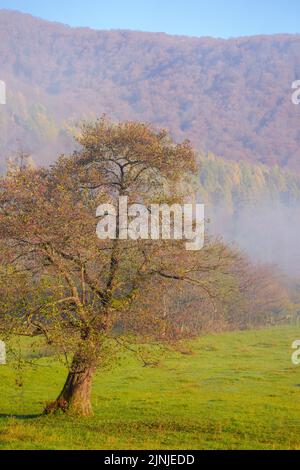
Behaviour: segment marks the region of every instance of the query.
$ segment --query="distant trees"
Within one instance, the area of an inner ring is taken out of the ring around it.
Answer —
[[[272,206],[276,207],[278,203],[288,207],[294,205],[299,207],[300,195],[300,179],[298,174],[290,171],[281,169],[278,165],[271,168],[265,165],[255,165],[249,162],[239,162],[227,161],[211,153],[208,154],[198,154],[198,162],[200,167],[199,184],[198,189],[202,199],[205,203],[216,207],[222,207],[232,213],[237,213],[241,210],[263,205],[267,207]]]
[[[130,202],[181,202],[193,189],[192,182],[196,166],[194,153],[188,142],[175,145],[165,131],[155,131],[149,125],[133,122],[114,124],[104,118],[93,124],[84,125],[79,139],[80,149],[69,157],[61,157],[51,169],[35,169],[24,166],[12,169],[0,182],[0,236],[1,242],[0,269],[0,328],[13,335],[40,335],[69,360],[69,372],[64,386],[57,399],[46,407],[46,413],[52,413],[61,410],[88,416],[91,412],[91,385],[96,370],[110,355],[110,345],[132,335],[144,341],[169,342],[189,334],[174,317],[167,314],[162,301],[164,294],[173,291],[179,299],[185,287],[192,286],[196,290],[204,308],[209,303],[216,308],[216,304],[233,281],[232,268],[238,256],[220,241],[206,243],[205,248],[199,252],[187,252],[183,241],[141,240],[135,241],[99,240],[96,235],[96,209],[99,204],[109,202],[116,203],[120,195],[127,195]]]
[[[217,332],[235,330],[242,330],[277,324],[292,321],[296,318],[297,302],[292,299],[292,294],[295,293],[295,289],[290,290],[281,273],[270,267],[251,263],[246,257],[239,255],[231,264],[225,276],[211,276],[206,277],[207,287],[213,285],[212,296],[203,296],[196,285],[185,285],[178,291],[178,286],[169,286],[163,297],[163,307],[170,324],[177,325],[177,330],[182,337],[196,336],[204,332]],[[213,284],[208,282],[213,280]]]

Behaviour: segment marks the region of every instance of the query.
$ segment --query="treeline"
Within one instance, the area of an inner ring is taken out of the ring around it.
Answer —
[[[216,207],[221,206],[227,209],[233,213],[240,209],[254,205],[262,202],[266,205],[280,203],[289,207],[299,205],[300,197],[300,178],[298,174],[282,169],[278,166],[269,167],[265,165],[257,165],[246,162],[238,162],[228,161],[213,154],[199,155],[200,172],[199,177],[199,193],[201,198],[205,203]]]

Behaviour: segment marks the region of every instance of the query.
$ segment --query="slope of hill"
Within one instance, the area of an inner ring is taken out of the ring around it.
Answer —
[[[7,106],[0,106],[0,150],[2,167],[7,155],[19,146],[17,141],[34,154],[36,161],[44,163],[55,159],[57,153],[71,148],[71,136],[79,120],[98,116],[105,112],[114,119],[135,119],[149,121],[169,129],[177,140],[189,137],[198,150],[209,150],[228,159],[239,160],[250,160],[271,165],[275,163],[299,170],[300,161],[298,157],[300,108],[291,103],[291,83],[300,77],[300,35],[265,36],[226,40],[172,36],[164,34],[123,31],[96,31],[86,28],[73,29],[67,26],[38,19],[14,11],[0,10],[0,78],[7,82]]]

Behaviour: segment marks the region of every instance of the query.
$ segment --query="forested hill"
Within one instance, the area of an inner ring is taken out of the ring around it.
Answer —
[[[123,31],[96,31],[86,28],[74,29],[64,25],[52,23],[12,11],[0,10],[0,78],[7,83],[7,106],[0,106],[0,162],[3,168],[5,157],[20,146],[33,153],[36,162],[43,163],[54,160],[59,152],[72,148],[72,135],[79,120],[98,116],[105,112],[115,120],[134,119],[146,121],[168,128],[178,141],[189,137],[199,151],[210,151],[227,159],[257,162],[300,170],[299,145],[300,106],[293,105],[291,99],[291,83],[300,77],[300,36],[283,35],[254,37],[226,40],[172,36],[161,33],[146,33]]]

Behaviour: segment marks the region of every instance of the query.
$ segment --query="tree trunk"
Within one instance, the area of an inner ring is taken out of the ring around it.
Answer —
[[[89,416],[92,414],[91,395],[92,380],[96,367],[95,362],[89,359],[80,352],[77,352],[74,356],[68,376],[64,386],[60,394],[56,400],[45,407],[45,414],[53,414],[60,411],[81,416]]]

